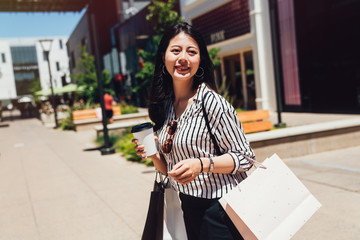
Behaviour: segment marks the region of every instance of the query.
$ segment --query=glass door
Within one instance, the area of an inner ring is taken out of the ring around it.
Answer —
[[[247,104],[247,110],[255,110],[256,108],[256,104],[255,100],[256,96],[255,91],[255,80],[254,75],[253,56],[253,52],[251,51],[247,51],[249,52],[244,52],[243,57],[244,55],[245,69],[246,80]]]

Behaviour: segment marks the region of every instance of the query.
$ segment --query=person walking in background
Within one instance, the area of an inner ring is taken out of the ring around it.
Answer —
[[[209,239],[243,239],[218,201],[224,195],[240,182],[247,177],[246,173],[253,165],[255,158],[254,152],[250,147],[233,106],[217,93],[214,77],[213,67],[204,41],[200,33],[187,23],[179,23],[164,33],[157,52],[155,67],[149,102],[149,116],[154,123],[155,138],[158,142],[158,153],[150,157],[158,170],[169,177],[172,187],[179,192],[187,236],[189,240]],[[145,153],[143,145],[138,145],[134,147],[140,157]],[[210,127],[208,129],[205,118],[206,113]],[[136,138],[132,142],[137,143]]]
[[[114,101],[112,96],[110,94],[108,90],[105,90],[104,99],[105,110],[106,112],[107,122],[108,124],[112,124],[113,122],[113,108],[112,110],[113,101]]]

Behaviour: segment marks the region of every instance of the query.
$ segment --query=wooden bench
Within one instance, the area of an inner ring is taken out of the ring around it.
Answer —
[[[77,110],[72,112],[73,120],[76,125],[76,121],[83,120],[92,119],[96,119],[98,118],[95,109],[87,109],[83,110]],[[113,106],[113,116],[117,116],[121,115],[121,109],[119,105],[115,105],[117,106]]]
[[[237,115],[240,121],[245,132],[246,133],[251,133],[264,131],[271,130],[272,128],[272,124],[270,120],[269,121],[270,115],[268,110],[251,110],[253,111],[238,112]]]

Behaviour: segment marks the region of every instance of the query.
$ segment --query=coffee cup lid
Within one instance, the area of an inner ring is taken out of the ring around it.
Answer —
[[[131,133],[140,132],[148,129],[153,128],[153,125],[149,122],[147,122],[145,123],[133,126],[131,130]]]

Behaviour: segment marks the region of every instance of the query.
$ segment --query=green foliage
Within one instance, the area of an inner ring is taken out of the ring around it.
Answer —
[[[227,76],[224,76],[221,82],[221,85],[219,86],[217,86],[220,96],[221,95],[232,105],[233,105],[235,98],[234,96],[231,96],[229,91],[231,84],[227,84],[226,77]]]
[[[68,116],[64,119],[62,120],[60,124],[60,128],[63,130],[75,130],[75,124],[73,123],[72,110],[70,107],[68,110]]]
[[[72,107],[72,111],[78,110],[91,109],[92,109],[100,107],[100,104],[98,103],[92,103],[88,101],[89,102],[84,103],[84,101],[80,100],[79,102],[75,102]]]
[[[33,79],[32,79],[30,83],[30,87],[29,89],[30,93],[34,96],[35,100],[39,97],[38,96],[34,94],[36,93],[34,92],[40,91],[42,89],[41,86],[40,78],[35,78]]]
[[[213,64],[215,68],[220,67],[221,62],[219,58],[218,59],[217,55],[220,51],[222,49],[218,48],[212,48],[208,50],[210,58],[211,59]]]
[[[150,20],[155,22],[155,24],[154,29],[156,33],[162,35],[167,28],[172,26],[179,22],[183,22],[185,20],[181,17],[180,17],[176,11],[172,10],[175,6],[176,0],[168,0],[167,2],[156,0],[154,0],[152,5],[148,6],[149,13],[146,17],[147,20]]]
[[[233,105],[234,102],[236,97],[235,96],[231,96],[229,90],[231,86],[231,83],[227,84],[226,77],[227,76],[224,76],[221,81],[221,82],[220,86],[218,82],[216,82],[218,91],[219,91],[219,94],[223,96],[229,103]],[[215,68],[220,67],[221,63],[220,59],[217,56],[221,49],[219,48],[213,48],[209,50],[209,54],[210,58],[212,61]]]
[[[121,104],[121,114],[137,113],[138,111],[137,107],[133,106],[134,105],[130,105],[123,103],[125,104]]]
[[[114,147],[116,143],[120,140],[121,136],[119,135],[110,134],[109,137],[109,142],[110,146]],[[103,135],[99,135],[95,140],[95,143],[99,146],[103,146],[105,144],[104,137]]]
[[[133,88],[132,89],[133,92],[137,92],[144,87],[148,87],[150,85],[154,71],[155,67],[154,63],[155,59],[155,53],[152,54],[147,52],[143,50],[139,50],[138,54],[144,59],[144,67],[137,73],[135,75],[136,78],[139,78],[143,80],[140,84]]]
[[[145,88],[149,88],[153,76],[155,65],[154,67],[155,58],[158,46],[160,42],[162,36],[165,30],[179,22],[183,22],[184,20],[176,11],[172,10],[175,6],[176,0],[169,0],[166,2],[162,1],[154,0],[152,5],[148,6],[149,13],[146,17],[146,19],[154,22],[154,29],[157,34],[151,38],[154,44],[154,48],[150,53],[142,49],[138,51],[138,55],[142,58],[144,62],[144,67],[134,76],[137,78],[142,79],[142,82],[137,86],[132,89],[133,92],[137,92],[145,87]]]
[[[87,101],[92,103],[99,102],[99,93],[98,86],[94,56],[93,56],[86,52],[86,46],[82,46],[80,50],[81,52],[81,57],[77,63],[76,69],[76,73],[72,75],[79,87],[81,86],[85,89],[80,94],[80,96],[85,97]],[[108,71],[102,70],[102,76],[103,84],[106,85],[110,83],[111,79]]]
[[[147,166],[153,166],[153,164],[152,160],[148,158],[148,159],[143,160],[140,156],[136,155],[136,150],[134,149],[135,145],[136,144],[132,143],[133,136],[129,129],[125,129],[121,134],[113,134],[109,135],[109,141],[111,146],[115,148],[116,152],[121,152],[123,155],[123,157],[130,161],[142,163],[146,165]],[[105,136],[101,135],[95,139],[95,142],[97,146],[103,146],[104,144],[104,137]]]
[[[241,108],[236,108],[236,112],[238,113],[240,112],[244,112],[247,111]]]

